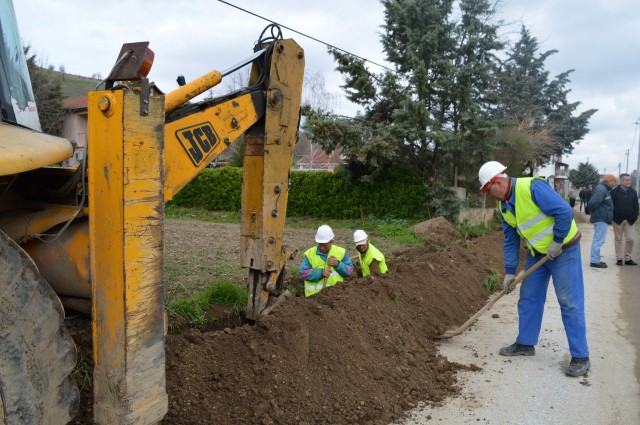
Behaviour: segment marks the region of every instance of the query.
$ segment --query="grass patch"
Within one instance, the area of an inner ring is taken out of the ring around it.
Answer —
[[[320,219],[312,217],[287,217],[287,227],[315,229],[324,224],[328,224],[334,229],[363,229],[368,233],[388,239],[400,245],[418,244],[421,240],[412,229],[415,222],[403,219],[369,217],[365,219],[340,220],[336,219]],[[171,219],[185,219],[211,222],[240,224],[240,212],[211,211],[201,208],[182,207],[173,205],[170,203],[165,206],[165,217]]]
[[[81,392],[83,391],[85,387],[91,387],[92,383],[92,367],[90,363],[90,354],[88,354],[83,350],[78,349],[77,354],[77,362],[73,372],[77,384]]]
[[[246,305],[247,299],[247,295],[246,290],[228,281],[223,281],[214,284],[205,290],[190,297],[184,297],[172,302],[166,307],[167,312],[183,319],[192,327],[203,328],[206,324],[205,314],[211,304],[215,304],[238,307]]]
[[[488,229],[482,224],[474,225],[470,225],[466,223],[459,225],[456,229],[463,239],[469,239],[476,238],[482,236],[486,233]]]
[[[482,286],[490,292],[492,293],[498,291],[496,290],[502,289],[502,277],[501,273],[497,270],[492,268],[490,271],[490,274],[483,279]]]
[[[388,218],[379,219],[381,218],[370,217],[365,220],[359,219],[344,220],[330,219],[321,219],[306,217],[293,217],[287,219],[287,226],[295,228],[316,228],[323,224],[328,224],[334,229],[348,229],[353,230],[360,229],[365,230],[368,234],[379,236],[393,241],[398,244],[403,245],[414,244],[420,242],[420,238],[418,238],[412,228],[415,223],[408,220]],[[375,241],[375,236],[371,237]]]
[[[168,203],[165,207],[165,217],[172,219],[186,219],[220,223],[227,223],[240,224],[240,212],[211,211],[201,208],[195,208],[176,206]]]

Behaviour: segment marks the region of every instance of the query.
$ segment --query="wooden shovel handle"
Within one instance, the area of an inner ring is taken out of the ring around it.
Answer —
[[[448,338],[460,334],[472,324],[486,311],[505,295],[506,291],[501,291],[501,292],[456,330],[446,333],[436,338]],[[525,279],[541,266],[550,258],[546,254],[543,258],[527,270],[519,274],[513,282],[509,285],[509,289],[512,289]]]

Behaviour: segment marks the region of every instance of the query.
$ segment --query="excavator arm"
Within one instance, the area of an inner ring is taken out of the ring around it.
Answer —
[[[243,90],[237,96],[185,106],[169,115],[165,130],[165,174],[164,197],[169,200],[213,160],[243,134],[245,142],[241,212],[241,266],[249,269],[248,303],[246,313],[248,319],[255,320],[283,291],[283,277],[285,262],[295,254],[287,252],[283,244],[290,173],[293,151],[297,140],[304,66],[304,51],[295,41],[277,39],[267,45],[258,44],[260,54],[254,55],[249,89]],[[188,99],[187,93],[201,93],[210,84],[222,81],[215,71],[200,78],[194,86],[179,89],[180,95],[168,94],[165,101],[175,108],[175,99]]]
[[[163,417],[167,401],[164,386],[164,341],[162,330],[164,311],[164,289],[162,285],[163,206],[242,134],[245,144],[241,221],[241,265],[249,269],[247,318],[254,320],[282,293],[284,264],[293,255],[285,250],[283,242],[292,155],[297,140],[304,65],[304,51],[292,40],[277,37],[266,43],[258,42],[258,55],[253,60],[249,88],[221,99],[192,104],[188,100],[221,81],[222,72],[214,71],[164,96],[155,93],[142,77],[138,89],[122,88],[90,93],[88,102],[89,120],[89,232],[93,307],[94,373],[95,414],[97,423],[152,423]],[[133,59],[148,56],[142,52],[130,55]],[[125,74],[118,77],[127,80],[133,77]],[[129,68],[126,60],[119,67]]]

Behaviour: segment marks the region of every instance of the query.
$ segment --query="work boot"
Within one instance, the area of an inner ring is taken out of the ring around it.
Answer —
[[[631,259],[625,261],[625,265],[630,265],[634,266],[639,264]]]
[[[623,266],[623,260],[617,260],[616,263],[617,266]]]
[[[577,377],[582,376],[586,374],[590,367],[590,361],[588,357],[580,358],[572,357],[571,361],[567,368],[565,372],[567,376]]]
[[[516,342],[510,346],[504,347],[499,350],[499,354],[505,356],[533,356],[535,353],[535,347],[531,345],[526,345],[520,344]]]

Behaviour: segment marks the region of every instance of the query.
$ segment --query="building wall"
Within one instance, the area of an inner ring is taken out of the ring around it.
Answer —
[[[88,116],[87,112],[80,112],[70,113],[65,116],[62,133],[63,137],[76,142],[77,146],[74,156],[63,162],[63,166],[74,166],[80,163],[86,154],[87,140]]]

